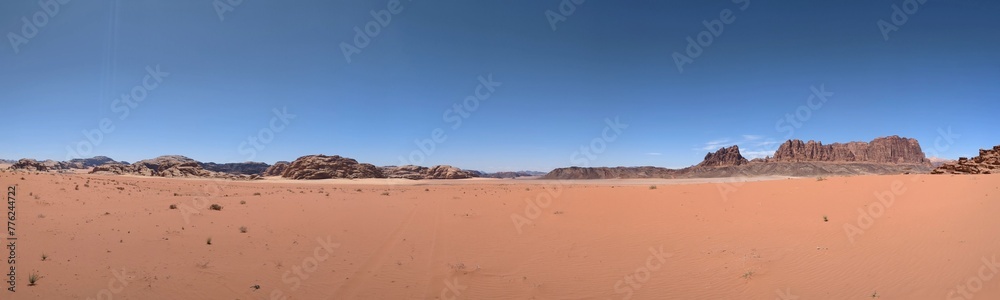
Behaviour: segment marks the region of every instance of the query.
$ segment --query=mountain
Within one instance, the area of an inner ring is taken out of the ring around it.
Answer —
[[[239,179],[245,180],[252,179],[256,179],[258,175],[242,175],[206,170],[201,163],[195,160],[184,156],[176,155],[166,155],[155,158],[143,160],[130,164],[116,163],[110,163],[94,167],[89,173],[94,174],[135,175],[142,176],[195,178],[206,178]]]
[[[837,143],[826,145],[814,141],[788,140],[780,146],[773,157],[748,161],[740,154],[738,146],[722,148],[717,151],[706,154],[704,160],[697,165],[681,169],[671,169],[656,167],[605,167],[587,168],[573,167],[556,169],[544,176],[545,179],[668,178],[700,178],[746,176],[807,176],[830,175],[885,174],[923,173],[933,170],[930,162],[924,155],[917,141],[913,139],[891,136],[878,138],[870,142],[852,142],[843,144]]]
[[[862,162],[885,163],[913,163],[918,164],[929,163],[916,140],[911,138],[903,138],[898,136],[879,137],[869,142],[862,142],[836,143],[824,145],[820,142],[812,141],[804,142],[800,140],[788,140],[780,146],[771,159],[772,161],[797,162],[823,161],[828,162]]]
[[[226,163],[220,164],[209,162],[207,163],[201,163],[203,168],[210,171],[234,174],[251,175],[259,175],[264,173],[271,165],[261,162]]]
[[[42,171],[56,171],[74,169],[89,169],[96,166],[111,163],[128,163],[126,162],[118,162],[106,156],[97,156],[92,158],[80,159],[73,159],[69,161],[59,161],[49,160],[39,161],[27,158],[21,159],[13,163],[9,168],[13,170]]]

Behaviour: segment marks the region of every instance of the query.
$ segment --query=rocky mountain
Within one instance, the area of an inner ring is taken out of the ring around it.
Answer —
[[[489,173],[477,171],[469,171],[475,173],[476,173],[476,177],[489,178],[508,178],[527,177],[542,176],[548,173],[547,172],[531,171],[504,171],[492,173]]]
[[[782,144],[772,157],[748,161],[740,154],[737,146],[723,148],[713,153],[708,153],[702,162],[694,166],[681,169],[673,169],[654,167],[607,167],[587,168],[573,167],[556,169],[542,177],[546,179],[658,178],[698,178],[744,176],[801,176],[922,173],[930,172],[933,168],[924,155],[917,140],[891,136],[876,139],[871,142],[836,143],[828,145],[813,141],[789,140]]]
[[[290,163],[282,173],[281,177],[293,179],[318,179],[341,178],[359,179],[362,178],[385,178],[381,170],[372,164],[360,163],[353,159],[343,157],[336,155],[332,156],[320,155],[303,156]]]
[[[69,161],[60,161],[48,160],[40,161],[25,158],[13,163],[9,168],[10,169],[33,171],[56,171],[74,169],[89,169],[96,166],[109,163],[127,163],[125,162],[118,162],[106,156],[95,156],[97,157],[82,159],[73,159]]]
[[[820,142],[812,141],[804,142],[800,140],[788,140],[779,147],[770,161],[787,162],[814,162],[818,161],[827,162],[861,162],[884,163],[903,163],[924,164],[929,163],[916,139],[904,138],[898,136],[878,137],[870,142],[862,142],[836,143],[824,145]]]
[[[261,162],[228,163],[219,164],[211,162],[207,163],[201,163],[203,168],[210,171],[234,174],[251,175],[259,175],[265,172],[271,165]]]
[[[735,166],[744,165],[750,162],[740,154],[739,148],[736,144],[730,147],[724,147],[713,153],[708,153],[705,157],[702,162],[696,165],[698,167],[712,167]]]
[[[970,159],[965,157],[960,157],[957,162],[949,163],[945,163],[932,171],[932,174],[993,174],[1000,173],[1000,144],[990,149],[980,149],[979,155]]]
[[[285,161],[279,161],[269,167],[262,172],[262,176],[281,176],[286,169],[287,169],[291,162]]]
[[[388,166],[380,168],[385,178],[400,178],[417,180],[422,179],[463,179],[477,177],[480,175],[472,171],[468,171],[446,165],[440,165],[432,167],[426,167],[410,165],[402,166]]]
[[[240,179],[245,180],[257,178],[257,175],[239,175],[207,170],[203,168],[201,163],[190,158],[178,155],[167,155],[152,159],[142,160],[132,164],[112,163],[102,165],[94,167],[89,173],[94,174],[136,175],[141,176],[171,177],[192,178],[209,178]]]

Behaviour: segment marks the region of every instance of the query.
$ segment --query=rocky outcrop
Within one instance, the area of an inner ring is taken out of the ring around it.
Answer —
[[[39,161],[27,158],[19,160],[9,167],[9,169],[32,171],[57,171],[73,169],[89,169],[96,166],[111,163],[126,163],[124,162],[118,162],[106,156],[95,156],[97,157],[82,159],[73,159],[69,161],[57,161],[51,160]]]
[[[684,171],[657,167],[645,166],[643,167],[577,167],[559,168],[552,171],[542,177],[544,179],[623,179],[646,178],[672,178]]]
[[[995,174],[1000,173],[1000,144],[990,149],[980,149],[979,155],[970,159],[965,157],[960,157],[957,162],[950,163],[946,163],[933,170],[931,174]]]
[[[707,154],[702,162],[696,165],[698,167],[714,167],[737,166],[749,163],[749,161],[741,155],[738,146],[735,145],[730,147],[724,147],[715,152],[711,152]]]
[[[371,164],[359,163],[356,160],[335,155],[334,156],[318,155],[309,155],[301,157],[290,163],[288,167],[283,171],[281,176],[285,178],[296,179],[318,179],[341,178],[357,179],[364,178],[385,178],[380,169]]]
[[[921,173],[930,172],[933,168],[915,139],[892,136],[879,138],[867,143],[863,142],[836,143],[827,145],[813,141],[790,140],[781,145],[773,156],[747,161],[739,152],[739,148],[735,146],[721,149],[713,153],[708,153],[702,162],[694,166],[681,169],[672,169],[653,167],[608,167],[586,168],[573,167],[556,169],[544,176],[545,179],[601,179],[624,178],[699,178],[745,176],[806,176],[829,175],[894,174]]]
[[[463,179],[477,177],[480,175],[473,171],[469,171],[446,165],[440,165],[432,167],[426,167],[411,165],[406,165],[402,166],[389,166],[380,168],[383,174],[387,178],[398,178],[415,180],[424,179]]]
[[[208,178],[237,179],[244,180],[257,178],[257,175],[246,175],[232,174],[207,170],[203,168],[201,163],[197,161],[183,156],[175,155],[169,155],[146,160],[142,160],[132,164],[112,163],[94,167],[89,173],[94,174],[134,175],[143,176],[150,176],[175,178]]]
[[[492,178],[510,178],[525,177],[542,176],[548,173],[545,172],[531,171],[506,171],[491,173],[486,173],[475,171],[471,171],[480,173],[475,177]]]
[[[281,176],[283,172],[287,169],[291,162],[283,161],[279,161],[269,167],[262,172],[262,176]]]
[[[460,169],[452,166],[446,165],[439,165],[430,168],[427,170],[425,179],[463,179],[470,178],[474,177],[472,172],[465,171]]]
[[[835,143],[827,145],[814,141],[788,140],[779,147],[770,161],[785,162],[856,162],[929,164],[919,144],[915,139],[895,136],[877,138],[868,143],[864,142]]]
[[[251,175],[259,175],[265,172],[270,167],[267,163],[257,162],[231,163],[227,163],[219,164],[210,162],[208,163],[202,163],[203,168],[210,171],[234,174]]]
[[[111,163],[116,163],[129,164],[123,161],[119,162],[105,156],[95,156],[95,157],[83,159],[72,159],[66,163],[69,168],[80,169],[89,169],[98,166]]]
[[[32,159],[20,159],[8,168],[12,170],[35,171],[55,171],[69,169],[68,163],[51,160],[39,161]]]

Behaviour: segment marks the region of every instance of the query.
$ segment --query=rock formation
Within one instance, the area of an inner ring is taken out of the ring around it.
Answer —
[[[792,176],[925,173],[933,168],[915,139],[892,136],[879,138],[867,143],[863,142],[836,143],[828,145],[813,141],[789,140],[782,144],[773,156],[748,161],[740,155],[738,147],[734,146],[707,154],[702,162],[694,166],[681,169],[672,169],[653,167],[608,167],[586,168],[573,167],[556,169],[544,176],[545,179],[593,179],[616,178],[698,178],[748,176],[767,176],[771,175]]]
[[[19,160],[8,168],[12,170],[37,171],[55,171],[69,169],[69,165],[66,163],[52,160],[38,161],[37,160],[24,158]]]
[[[702,162],[696,165],[698,167],[712,167],[735,166],[747,164],[748,160],[741,155],[738,146],[736,145],[729,147],[724,147],[715,152],[711,152],[707,154]]]
[[[359,163],[355,159],[346,158],[336,155],[332,156],[318,155],[303,156],[290,163],[288,167],[282,172],[282,177],[293,179],[318,179],[341,178],[359,179],[362,178],[385,178],[380,169],[371,164]]]
[[[262,176],[281,176],[283,172],[287,169],[291,162],[283,161],[279,161],[262,172]]]
[[[27,158],[19,160],[9,167],[9,169],[32,171],[56,171],[72,169],[88,169],[100,165],[111,163],[125,163],[123,162],[117,162],[110,158],[105,156],[95,156],[97,157],[82,159],[73,159],[69,161],[57,161],[51,160],[39,161]]]
[[[257,175],[241,175],[205,170],[200,162],[194,160],[183,156],[175,155],[159,156],[153,159],[142,160],[132,164],[112,163],[94,167],[90,174],[97,174],[133,175],[146,176],[196,178],[250,179],[256,179]]]
[[[219,164],[210,162],[201,164],[203,168],[210,171],[234,174],[253,175],[259,175],[265,172],[270,167],[268,164],[260,162],[227,163]]]
[[[787,162],[807,162],[812,161],[835,162],[857,162],[925,164],[929,163],[921,149],[919,143],[914,139],[895,136],[877,138],[867,143],[863,142],[835,143],[827,145],[815,141],[803,142],[799,140],[788,140],[779,147],[770,161]]]
[[[935,169],[930,173],[935,174],[993,174],[1000,173],[1000,144],[990,149],[980,149],[979,155],[970,159],[964,157],[960,157],[957,162],[950,163],[946,163]]]
[[[446,165],[440,165],[432,167],[426,167],[411,165],[405,165],[403,166],[389,166],[380,168],[383,174],[387,178],[399,178],[416,180],[423,179],[461,179],[478,177],[475,171],[468,171]]]

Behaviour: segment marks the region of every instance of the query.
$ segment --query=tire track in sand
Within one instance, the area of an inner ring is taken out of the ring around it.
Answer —
[[[361,267],[350,276],[348,280],[335,291],[334,295],[340,295],[334,299],[346,298],[347,299],[353,299],[361,287],[373,277],[375,269],[383,265],[387,259],[391,250],[397,247],[400,242],[402,233],[412,222],[418,214],[421,209],[421,205],[417,204],[416,206],[406,219],[390,234],[386,240]]]

